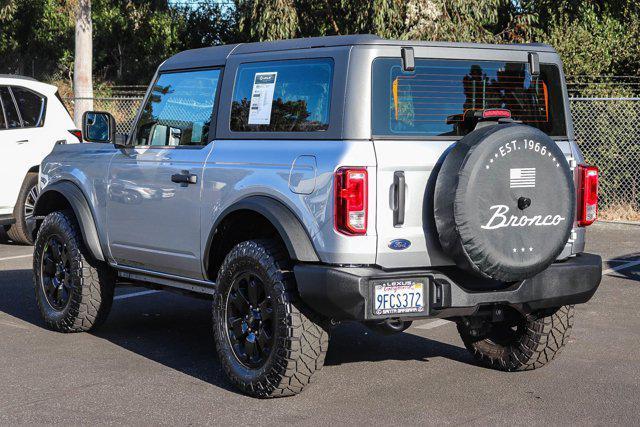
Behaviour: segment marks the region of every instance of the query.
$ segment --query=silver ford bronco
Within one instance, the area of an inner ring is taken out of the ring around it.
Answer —
[[[586,227],[596,219],[598,169],[586,165],[575,141],[560,56],[546,45],[492,45],[394,41],[363,35],[316,38],[221,46],[181,52],[165,61],[158,69],[129,135],[115,135],[115,118],[104,112],[86,112],[82,131],[87,144],[58,145],[39,168],[41,192],[35,210],[34,284],[38,307],[48,327],[61,332],[89,331],[105,320],[112,304],[115,284],[125,282],[213,298],[214,338],[220,362],[232,383],[247,394],[261,398],[298,394],[324,364],[331,327],[342,321],[359,321],[382,333],[402,332],[416,319],[441,318],[455,322],[465,345],[481,365],[508,371],[535,369],[549,363],[567,342],[573,321],[574,305],[589,301],[601,281],[601,257],[584,252]]]

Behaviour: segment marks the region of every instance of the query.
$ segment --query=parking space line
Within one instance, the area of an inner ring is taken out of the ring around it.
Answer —
[[[638,265],[640,265],[640,260],[633,260],[617,266],[610,268],[606,270],[603,270],[602,275],[608,275],[612,273]]]
[[[450,321],[442,319],[438,319],[431,322],[424,324],[416,326],[414,328],[427,330],[432,329],[451,323]]]
[[[148,291],[143,291],[131,293],[120,295],[115,296],[113,300],[118,300],[132,298],[146,295],[153,294],[161,292],[162,291],[156,290],[146,290]]]
[[[24,255],[12,256],[10,257],[0,258],[0,262],[5,261],[13,260],[17,259],[28,258],[32,257],[32,254],[26,254]]]

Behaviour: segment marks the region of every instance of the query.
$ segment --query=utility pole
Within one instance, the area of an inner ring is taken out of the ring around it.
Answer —
[[[85,111],[93,110],[93,93],[92,70],[92,29],[91,6],[91,0],[77,0],[75,34],[75,51],[74,64],[73,85],[75,102],[74,109],[74,121],[79,130],[82,124],[82,116]]]

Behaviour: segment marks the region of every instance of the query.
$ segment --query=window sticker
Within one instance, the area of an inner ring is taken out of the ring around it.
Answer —
[[[204,124],[200,122],[194,122],[193,125],[191,140],[191,143],[194,144],[202,143],[203,130]]]
[[[248,124],[253,125],[269,125],[276,81],[277,76],[277,72],[261,72],[255,74],[249,113]]]

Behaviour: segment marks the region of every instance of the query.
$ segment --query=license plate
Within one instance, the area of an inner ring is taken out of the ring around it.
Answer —
[[[425,311],[424,285],[424,281],[418,280],[397,280],[376,284],[374,288],[374,315],[383,315],[413,313]]]

